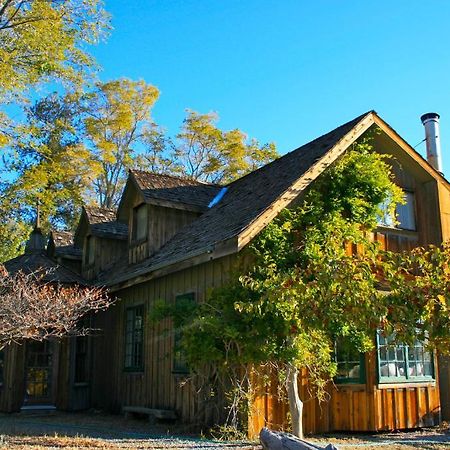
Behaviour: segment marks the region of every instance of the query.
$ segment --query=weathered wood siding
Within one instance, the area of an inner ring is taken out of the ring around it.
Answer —
[[[14,412],[19,410],[23,403],[25,387],[24,367],[25,361],[25,346],[13,344],[8,346],[4,350],[5,354],[4,361],[3,385],[0,388],[0,411],[5,412]]]
[[[217,398],[208,405],[200,401],[201,395],[194,392],[192,385],[182,376],[172,373],[172,367],[174,340],[170,320],[167,319],[156,325],[151,325],[147,319],[144,326],[144,366],[142,372],[125,372],[124,364],[125,325],[124,321],[126,308],[139,305],[144,305],[146,317],[156,300],[161,300],[173,303],[176,295],[195,292],[197,302],[203,302],[209,289],[222,284],[228,275],[235,256],[229,256],[184,270],[116,292],[119,299],[116,304],[107,311],[96,316],[96,327],[103,329],[98,336],[93,337],[94,346],[93,371],[94,376],[92,394],[94,407],[105,408],[118,412],[125,405],[154,407],[175,410],[183,422],[198,423],[213,423],[219,420],[221,410],[217,403]]]
[[[443,420],[450,421],[450,357],[441,356],[439,359],[441,401],[442,415]],[[442,230],[442,237],[443,241],[450,241],[450,191],[444,183],[440,182],[438,185],[439,193],[440,215]]]
[[[132,234],[129,235],[129,264],[136,263],[150,256],[160,248],[182,228],[197,218],[199,213],[182,209],[178,209],[152,205],[145,205],[147,212],[147,222],[148,226],[146,239],[138,242],[132,241]],[[129,214],[129,230],[133,230],[133,214]],[[140,198],[136,197],[134,206],[139,205]]]
[[[299,393],[304,402],[304,433],[312,433],[336,431],[374,431],[404,429],[435,425],[439,423],[440,415],[440,407],[438,382],[422,383],[378,384],[375,376],[377,371],[375,354],[367,354],[366,359],[366,384],[354,384],[328,385],[328,400],[320,403],[311,394],[306,371],[303,371],[299,381]],[[279,396],[280,391],[276,375],[272,375],[270,383],[266,387],[256,374],[252,382],[259,384],[249,417],[249,435],[254,438],[264,426],[274,429],[287,429],[289,407],[286,399]]]
[[[94,264],[88,265],[83,259],[82,272],[82,276],[89,280],[93,279],[102,271],[112,266],[116,262],[126,257],[127,247],[127,241],[125,240],[103,238],[96,236],[92,236],[91,239],[94,239]],[[85,247],[82,255],[86,255],[86,249]]]

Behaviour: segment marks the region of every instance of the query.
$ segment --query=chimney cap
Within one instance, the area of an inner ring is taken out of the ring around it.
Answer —
[[[426,120],[433,119],[439,119],[440,117],[440,115],[438,113],[430,112],[422,115],[420,119],[422,119],[421,120],[423,124]]]

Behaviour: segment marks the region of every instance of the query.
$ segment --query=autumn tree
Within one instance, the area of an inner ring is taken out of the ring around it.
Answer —
[[[87,96],[85,109],[87,116],[84,120],[91,151],[100,168],[99,175],[93,184],[95,194],[101,207],[112,208],[116,206],[127,174],[127,169],[133,166],[133,162],[137,155],[140,144],[154,133],[155,126],[151,117],[151,110],[159,95],[157,88],[142,81],[134,81],[126,79],[122,79],[96,85],[96,90]]]
[[[90,330],[80,328],[80,319],[88,313],[103,310],[110,306],[112,302],[103,290],[97,288],[74,286],[70,287],[43,281],[48,273],[42,272],[27,274],[20,271],[15,274],[9,274],[4,267],[0,265],[0,350],[10,343],[20,343],[24,340],[29,339],[42,341],[54,337],[62,337],[69,334],[73,335],[86,333]]]
[[[245,252],[244,267],[238,268],[227,285],[213,290],[206,302],[180,314],[176,309],[159,304],[156,315],[172,315],[183,329],[181,345],[193,374],[204,380],[203,373],[214,373],[215,380],[226,379],[243,400],[251,396],[251,379],[242,367],[268,367],[278,375],[288,394],[293,431],[298,436],[303,436],[302,417],[303,404],[297,390],[298,369],[307,368],[309,382],[314,386],[319,399],[323,399],[327,382],[335,375],[334,346],[337,339],[343,339],[360,352],[373,350],[375,332],[385,333],[400,342],[411,343],[417,338],[427,340],[428,344],[448,351],[450,340],[450,247],[414,250],[411,254],[398,255],[381,251],[377,243],[371,240],[370,231],[376,227],[378,215],[385,213],[381,205],[393,213],[397,203],[402,201],[402,191],[393,183],[388,162],[364,143],[351,149],[316,181],[297,207],[285,210],[260,233]],[[350,254],[346,249],[354,244],[360,249],[357,254]],[[231,414],[237,426],[242,416]],[[238,404],[234,396],[233,407]]]

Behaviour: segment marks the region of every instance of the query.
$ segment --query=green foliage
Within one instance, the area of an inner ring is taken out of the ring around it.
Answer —
[[[449,345],[450,247],[423,249],[400,255],[381,251],[377,242],[372,241],[371,232],[382,212],[381,205],[394,212],[396,203],[402,202],[402,192],[393,182],[389,164],[384,157],[372,152],[368,142],[363,141],[352,148],[315,182],[296,207],[284,211],[257,236],[249,247],[243,260],[247,261],[245,270],[238,270],[226,285],[213,290],[209,298],[187,317],[182,342],[187,361],[193,372],[201,372],[206,364],[215,364],[219,373],[226,373],[239,366],[266,364],[276,368],[282,380],[289,364],[308,369],[309,382],[315,386],[318,397],[323,398],[327,381],[337,372],[333,357],[335,339],[342,337],[356,350],[363,352],[373,349],[375,332],[380,329],[387,333],[395,332],[397,340],[411,341],[419,327],[419,338],[427,336],[431,345]],[[382,292],[383,283],[387,283],[389,292]],[[348,250],[357,246],[358,253]],[[242,380],[236,380],[235,385],[242,385]]]
[[[127,175],[127,169],[133,166],[136,155],[137,146],[147,138],[154,133],[154,125],[151,118],[151,110],[159,95],[157,88],[142,81],[134,81],[127,79],[120,79],[98,85],[92,93],[86,96],[85,103],[85,110],[86,114],[84,121],[87,137],[91,144],[91,152],[100,169],[98,178],[94,181],[94,190],[99,202],[100,206],[107,208],[116,207]]]
[[[39,201],[44,227],[60,225],[70,227],[83,201],[83,194],[91,182],[95,172],[94,162],[81,141],[79,131],[80,123],[79,119],[80,107],[75,96],[68,95],[62,99],[53,93],[26,110],[28,123],[16,128],[14,141],[10,151],[4,157],[6,171],[15,174],[14,180],[6,184],[2,190],[4,195],[3,200],[9,202],[8,209],[14,209],[22,219],[33,217],[36,206]]]
[[[3,101],[23,92],[38,83],[52,79],[60,79],[78,83],[82,80],[84,70],[93,64],[93,60],[85,51],[84,44],[94,44],[103,36],[108,27],[108,17],[99,0],[71,0],[59,1],[37,0],[24,1],[18,0],[4,0],[0,8],[0,97]]]
[[[182,175],[192,178],[215,183],[227,183],[269,162],[278,156],[275,145],[271,143],[260,146],[258,142],[254,139],[248,142],[247,137],[242,131],[235,129],[228,131],[221,131],[216,125],[218,118],[216,113],[200,114],[194,111],[188,110],[180,132],[177,136],[174,155],[179,163],[179,170]]]

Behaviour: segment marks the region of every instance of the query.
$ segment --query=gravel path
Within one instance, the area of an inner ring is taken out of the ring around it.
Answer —
[[[202,439],[189,433],[179,425],[171,428],[164,424],[151,425],[145,420],[125,420],[122,416],[93,413],[56,413],[49,415],[0,414],[0,450],[50,450],[62,448],[78,450],[99,449],[178,449],[182,450],[193,449],[261,450],[261,446],[255,442],[224,442]],[[447,426],[410,432],[365,435],[359,434],[336,434],[309,438],[311,442],[324,447],[328,443],[333,443],[341,450],[363,449],[368,450],[407,450],[411,449],[434,450],[450,450],[450,430]]]

